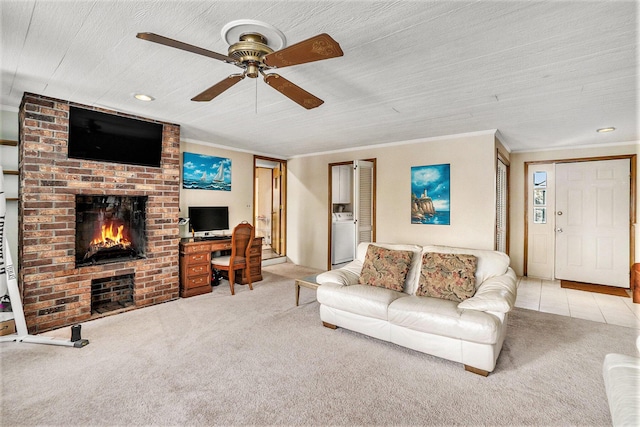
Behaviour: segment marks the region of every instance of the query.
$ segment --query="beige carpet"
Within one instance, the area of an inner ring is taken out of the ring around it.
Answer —
[[[322,327],[313,290],[301,289],[301,305],[296,308],[293,279],[314,272],[285,263],[264,268],[264,281],[255,284],[254,292],[241,285],[233,298],[225,281],[211,293],[83,323],[81,335],[92,343],[82,349],[19,343],[0,343],[2,400],[0,426],[41,425],[420,425],[608,425],[610,421],[601,372],[603,357],[610,352],[636,354],[634,342],[638,330],[519,309],[512,311],[507,338],[495,371],[487,379],[464,371],[462,365],[415,352],[342,329],[332,330]],[[70,337],[69,327],[49,334]]]

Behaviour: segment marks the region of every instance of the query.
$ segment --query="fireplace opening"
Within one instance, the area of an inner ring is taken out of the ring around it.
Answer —
[[[132,259],[145,258],[146,242],[146,208],[147,196],[116,196],[76,195],[76,224],[75,253],[76,267],[97,264],[103,264]]]
[[[97,315],[125,308],[133,305],[134,273],[98,279],[91,280],[91,311],[92,315]]]

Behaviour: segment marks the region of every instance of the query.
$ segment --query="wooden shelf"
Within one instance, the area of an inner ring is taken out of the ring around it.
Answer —
[[[17,146],[19,141],[11,140],[0,139],[0,145],[15,146]]]
[[[3,174],[6,175],[19,175],[19,171],[15,170],[3,170]]]
[[[9,197],[5,199],[7,200],[5,201],[17,201],[20,199],[16,198]]]

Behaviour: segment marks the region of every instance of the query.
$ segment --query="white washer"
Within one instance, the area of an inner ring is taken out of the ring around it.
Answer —
[[[355,254],[355,225],[352,212],[340,212],[338,213],[333,213],[332,232],[332,246],[331,259],[332,264],[338,264],[353,261]]]

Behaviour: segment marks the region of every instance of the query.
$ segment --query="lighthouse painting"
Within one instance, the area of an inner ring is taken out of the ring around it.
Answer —
[[[418,224],[450,225],[450,164],[439,164],[441,165],[417,166],[411,168],[411,224]]]
[[[231,159],[185,152],[183,153],[183,188],[188,189],[200,189],[226,191],[231,191]]]

